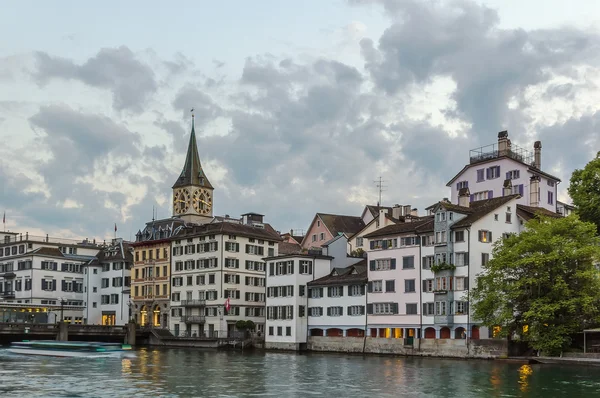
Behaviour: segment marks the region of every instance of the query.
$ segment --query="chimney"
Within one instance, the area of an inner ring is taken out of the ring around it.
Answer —
[[[531,177],[530,182],[530,206],[534,207],[538,207],[540,198],[539,197],[539,187],[540,177],[535,175]]]
[[[469,188],[462,188],[459,190],[458,197],[458,205],[462,207],[469,207],[470,203],[470,192]]]
[[[418,210],[417,208],[413,208],[410,213],[411,216],[418,217]]]
[[[379,212],[379,227],[383,227],[385,224],[385,217],[387,213],[387,209],[380,209]]]
[[[404,207],[403,214],[405,216],[410,215],[411,211],[411,205],[404,205],[406,206],[402,206]]]
[[[534,167],[538,169],[539,170],[541,170],[541,153],[542,145],[541,141],[536,141],[534,144]]]
[[[403,207],[398,204],[395,204],[392,208],[392,217],[395,219],[400,219],[400,218],[402,215],[402,211]]]
[[[498,156],[503,156],[507,154],[508,152],[509,146],[508,133],[506,130],[498,133]]]
[[[507,178],[504,182],[503,187],[503,196],[507,196],[512,195],[512,180],[508,179]]]

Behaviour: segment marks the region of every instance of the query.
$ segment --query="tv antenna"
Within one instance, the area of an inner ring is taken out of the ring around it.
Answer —
[[[383,180],[381,176],[378,178],[379,179],[374,181],[376,186],[378,189],[378,197],[379,199],[377,205],[380,206],[382,202],[382,192],[386,190],[387,186],[382,184],[386,181],[384,180]]]

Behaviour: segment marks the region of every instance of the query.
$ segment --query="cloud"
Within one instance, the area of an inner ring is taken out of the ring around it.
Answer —
[[[39,85],[45,85],[52,79],[70,79],[77,80],[94,87],[111,90],[113,95],[113,108],[118,111],[127,110],[140,113],[143,109],[145,104],[157,88],[157,84],[154,73],[151,67],[140,61],[132,51],[124,45],[118,48],[103,48],[94,56],[81,65],[77,64],[69,59],[50,55],[44,52],[36,52],[35,56],[37,69],[32,73]],[[178,70],[183,67],[185,60],[180,57],[180,63],[169,63],[171,69]]]
[[[598,36],[592,31],[560,28],[541,30],[501,29],[497,11],[470,1],[441,2],[353,0],[351,6],[372,7],[388,16],[389,25],[380,37],[367,37],[364,23],[354,22],[334,30],[349,38],[338,42],[347,58],[316,54],[239,54],[245,61],[233,78],[222,74],[235,67],[234,59],[197,59],[177,53],[168,60],[152,51],[151,63],[124,46],[102,49],[81,64],[60,54],[36,52],[33,81],[19,83],[36,98],[24,106],[18,101],[0,107],[1,124],[25,136],[0,162],[1,206],[19,215],[23,226],[70,232],[80,236],[110,234],[114,221],[125,234],[137,231],[152,215],[152,207],[158,208],[161,217],[170,216],[170,188],[183,163],[189,138],[189,110],[194,107],[201,161],[215,189],[215,213],[235,216],[248,211],[262,212],[277,229],[306,228],[316,211],[359,215],[364,205],[378,201],[374,181],[381,175],[385,181],[384,204],[410,204],[421,209],[448,194],[445,183],[468,162],[469,149],[496,142],[497,132],[508,128],[512,142],[529,148],[537,138],[543,140],[543,168],[567,181],[571,171],[589,160],[600,143]],[[108,113],[94,98],[73,91],[72,80],[113,94]],[[66,104],[34,90],[51,83]],[[14,58],[10,76],[29,66],[20,58]]]

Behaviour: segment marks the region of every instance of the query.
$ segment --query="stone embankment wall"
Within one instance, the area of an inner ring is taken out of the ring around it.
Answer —
[[[308,341],[307,350],[312,351],[358,353],[385,354],[412,356],[420,356],[466,358],[478,358],[493,359],[508,356],[508,345],[506,340],[473,340],[467,341],[460,339],[414,339],[414,346],[406,346],[403,339],[374,338],[324,337],[311,336]]]

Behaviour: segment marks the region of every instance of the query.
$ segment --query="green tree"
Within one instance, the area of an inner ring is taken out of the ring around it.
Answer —
[[[351,252],[351,256],[354,257],[363,257],[365,253],[365,251],[361,248],[357,248]]]
[[[540,217],[527,222],[525,232],[504,238],[496,243],[493,249],[493,258],[484,266],[471,295],[473,316],[488,327],[501,326],[500,336],[507,337],[514,336],[528,342],[531,347],[550,355],[558,354],[571,343],[569,335],[580,331],[585,327],[598,322],[600,311],[600,280],[596,264],[600,257],[600,239],[596,234],[595,225],[581,221],[575,214],[565,218],[552,218]]]
[[[573,204],[577,207],[576,211],[583,221],[591,222],[595,224],[597,228],[597,233],[600,233],[600,152],[598,152],[596,158],[588,163],[583,169],[578,169],[574,171],[570,180],[570,184],[568,192],[573,201]]]

